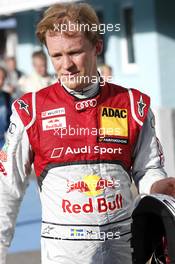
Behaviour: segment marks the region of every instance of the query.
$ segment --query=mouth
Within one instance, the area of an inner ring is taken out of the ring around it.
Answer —
[[[75,77],[79,75],[79,71],[71,73],[67,73],[60,75],[64,78],[65,77],[69,79],[70,78],[71,78]]]

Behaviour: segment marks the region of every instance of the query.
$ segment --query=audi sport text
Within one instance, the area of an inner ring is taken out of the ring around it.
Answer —
[[[106,153],[113,154],[122,154],[122,148],[118,147],[119,148],[107,148],[103,147],[95,146],[92,148],[89,146],[83,146],[85,147],[78,148],[74,148],[68,147],[65,151],[65,155],[70,154],[88,153],[92,153],[91,152],[96,154],[97,153],[101,154],[101,155]]]

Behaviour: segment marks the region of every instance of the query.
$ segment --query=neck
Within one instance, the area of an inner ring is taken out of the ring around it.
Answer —
[[[95,84],[91,84],[84,88],[80,91],[76,91],[69,88],[64,85],[63,86],[70,94],[80,99],[86,99],[92,97],[96,95],[99,89],[99,83],[93,83]]]

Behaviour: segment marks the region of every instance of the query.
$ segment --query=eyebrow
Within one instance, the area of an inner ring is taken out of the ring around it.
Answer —
[[[61,55],[61,53],[57,52],[54,53],[49,55],[52,57],[56,57]]]

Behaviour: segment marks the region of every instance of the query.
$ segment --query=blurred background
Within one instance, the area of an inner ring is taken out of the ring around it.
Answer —
[[[120,31],[107,31],[102,35],[104,40],[104,50],[99,59],[99,67],[102,71],[106,65],[112,76],[113,82],[126,87],[134,87],[148,94],[152,98],[151,105],[156,117],[156,124],[157,134],[163,146],[166,159],[165,164],[169,176],[175,176],[175,90],[174,86],[175,66],[175,17],[174,13],[175,7],[175,0],[169,0],[167,1],[163,0],[92,0],[86,2],[91,4],[97,12],[101,23],[114,25],[120,24]],[[37,40],[35,36],[35,27],[45,9],[53,3],[58,3],[64,1],[48,0],[0,0],[0,67],[2,67],[7,71],[3,80],[3,89],[11,94],[12,100],[16,99],[23,93],[41,86],[52,83],[55,79],[54,72],[49,59],[47,53]],[[41,211],[36,182],[32,180],[27,192],[18,218],[16,232],[9,253],[8,264],[23,263],[28,263],[33,264],[40,263],[40,227]]]

